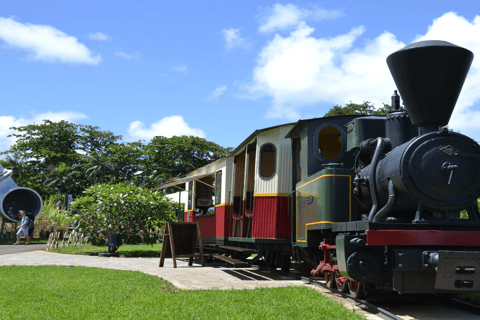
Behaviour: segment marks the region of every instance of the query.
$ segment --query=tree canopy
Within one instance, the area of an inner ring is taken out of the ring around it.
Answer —
[[[7,155],[1,162],[4,167],[14,170],[14,180],[18,185],[35,189],[46,198],[54,194],[70,193],[77,196],[94,183],[126,183],[152,187],[156,186],[163,180],[182,175],[227,155],[231,149],[225,148],[201,138],[191,136],[173,137],[154,137],[151,141],[123,142],[122,137],[94,126],[76,124],[65,121],[55,122],[46,120],[41,124],[13,127],[15,131],[11,136],[17,137],[16,143],[8,150],[0,154]]]
[[[323,117],[328,117],[350,115],[364,115],[383,116],[387,115],[390,110],[391,110],[391,106],[384,104],[383,107],[376,109],[369,101],[365,101],[361,104],[357,104],[352,102],[347,103],[344,107],[337,105],[333,106]]]

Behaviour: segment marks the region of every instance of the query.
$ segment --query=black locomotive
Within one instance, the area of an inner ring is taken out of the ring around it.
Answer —
[[[480,218],[477,202],[480,192],[480,146],[471,138],[446,128],[473,59],[473,52],[444,41],[425,41],[412,44],[390,55],[387,62],[405,106],[406,110],[400,109],[400,100],[396,91],[392,98],[392,110],[385,119],[366,117],[353,119],[347,126],[349,150],[354,159],[353,173],[346,169],[337,169],[337,174],[352,174],[354,201],[351,209],[355,217],[348,222],[335,223],[335,219],[329,219],[332,223],[321,231],[323,258],[312,274],[324,273],[330,286],[337,285],[340,290],[347,290],[347,284],[353,296],[363,296],[372,287],[394,290],[403,293],[451,293],[480,291]],[[297,260],[302,260],[305,251],[296,250]],[[297,195],[297,203],[305,203],[304,197],[301,193]]]

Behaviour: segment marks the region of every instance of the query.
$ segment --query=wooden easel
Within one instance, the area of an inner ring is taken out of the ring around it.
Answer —
[[[173,267],[177,269],[176,258],[189,258],[189,266],[193,266],[193,258],[200,257],[202,266],[205,266],[201,237],[198,223],[186,222],[168,222],[165,227],[164,235],[159,267],[163,267],[164,265],[165,258],[173,258]],[[198,241],[200,253],[195,253],[195,246],[197,241]]]

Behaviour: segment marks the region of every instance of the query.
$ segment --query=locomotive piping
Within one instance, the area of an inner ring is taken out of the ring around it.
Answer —
[[[369,179],[369,183],[370,191],[372,199],[372,207],[369,214],[368,219],[371,223],[377,210],[378,204],[378,200],[376,184],[376,171],[381,152],[383,151],[384,143],[384,139],[379,136],[376,140],[376,146],[374,154],[371,165],[372,166],[371,173]]]
[[[377,212],[373,218],[373,222],[379,222],[385,215],[389,213],[395,203],[396,197],[393,183],[390,179],[388,185],[388,190],[389,196],[387,204],[380,210]]]

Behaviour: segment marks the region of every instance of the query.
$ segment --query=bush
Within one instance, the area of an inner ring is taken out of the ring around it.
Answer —
[[[81,231],[94,244],[101,244],[106,242],[111,234],[120,234],[124,242],[132,244],[142,242],[148,244],[156,243],[158,233],[165,225],[166,221],[173,221],[175,216],[175,204],[162,193],[158,191],[152,191],[137,186],[121,183],[119,184],[101,184],[95,185],[83,192],[85,195],[76,199],[71,205],[71,209],[78,212],[80,216],[80,225]]]

